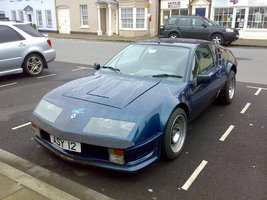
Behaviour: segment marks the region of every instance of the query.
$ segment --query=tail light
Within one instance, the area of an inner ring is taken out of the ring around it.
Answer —
[[[48,45],[51,47],[52,47],[52,43],[51,40],[47,40]]]

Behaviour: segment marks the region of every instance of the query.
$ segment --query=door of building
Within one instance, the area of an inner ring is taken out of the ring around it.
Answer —
[[[240,29],[244,28],[245,20],[245,15],[246,9],[240,8],[242,9],[236,9],[235,25],[235,28],[242,28]]]
[[[205,17],[206,12],[206,8],[196,8],[196,15]]]
[[[106,25],[106,9],[105,8],[101,8],[100,10],[100,14],[101,20],[100,19],[101,23],[101,27],[102,33],[104,36],[106,33],[107,28]]]
[[[66,34],[70,34],[70,24],[69,9],[58,9],[58,13],[59,27],[59,33]]]

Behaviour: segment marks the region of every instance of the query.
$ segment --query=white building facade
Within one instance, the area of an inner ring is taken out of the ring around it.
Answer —
[[[213,0],[212,2],[211,15],[211,19],[217,23],[224,26],[228,26],[234,28],[238,28],[240,33],[240,38],[249,39],[267,39],[267,0]]]
[[[49,31],[53,32],[57,31],[56,9],[55,8],[55,0],[0,0],[0,13],[11,20],[27,22],[29,22],[36,25],[37,29],[41,31]]]

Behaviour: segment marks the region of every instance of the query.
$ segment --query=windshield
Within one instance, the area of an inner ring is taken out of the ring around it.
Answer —
[[[204,17],[204,21],[205,19],[207,23],[211,26],[217,25],[216,26],[218,25],[213,21],[209,19]]]
[[[130,45],[125,49],[118,54],[106,64],[104,70],[106,71],[111,69],[106,67],[112,67],[114,72],[115,68],[117,72],[132,75],[147,77],[159,77],[169,79],[177,80],[181,80],[184,76],[188,60],[190,49],[183,47],[162,46],[152,45]]]

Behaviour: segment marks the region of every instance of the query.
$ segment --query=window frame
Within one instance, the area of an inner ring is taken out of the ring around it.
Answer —
[[[18,10],[18,17],[20,21],[24,22],[24,15],[23,10]]]
[[[39,27],[43,27],[43,23],[42,10],[36,10],[36,14],[37,26]]]
[[[50,10],[45,10],[46,25],[47,28],[52,28],[53,26],[52,11]],[[51,23],[50,25],[49,21],[50,19]],[[48,18],[49,16],[50,15],[50,18]],[[48,14],[49,12],[50,14]]]
[[[11,16],[12,20],[16,21],[17,19],[17,15],[16,10],[11,10]]]
[[[80,28],[89,28],[89,20],[88,5],[86,4],[80,4],[79,8],[80,6]],[[87,17],[87,23],[84,22],[86,22],[85,18]],[[86,9],[86,10],[84,9],[85,7]]]
[[[249,7],[248,12],[247,20],[247,24],[246,28],[252,30],[250,29],[265,30],[267,29],[267,16],[265,17],[263,16],[265,15],[261,13],[261,9],[263,9],[264,14],[266,11],[267,14],[267,6],[261,7],[253,6],[255,7]],[[256,12],[261,14],[261,22],[255,22],[257,21],[256,18],[256,14],[255,9],[259,9],[260,10]],[[250,13],[251,9],[253,9],[252,14]],[[255,27],[255,24],[257,24],[257,27]],[[260,23],[262,27],[259,27]],[[249,18],[252,17],[252,19]],[[266,27],[266,28],[264,27],[265,25]]]
[[[126,8],[119,8],[119,29],[122,30],[132,30],[130,31],[134,30],[139,31],[137,30],[143,31],[147,30],[147,8],[140,7],[136,8],[124,7]],[[128,28],[130,27],[123,27],[123,22],[121,21],[125,19],[122,18],[122,10],[125,9],[132,9],[132,13],[131,18],[127,19],[126,17],[126,20],[132,20],[132,27]],[[144,27],[142,28],[137,28],[137,23],[136,23],[138,19],[137,16],[137,9],[144,9],[144,17],[143,19],[144,23]]]

